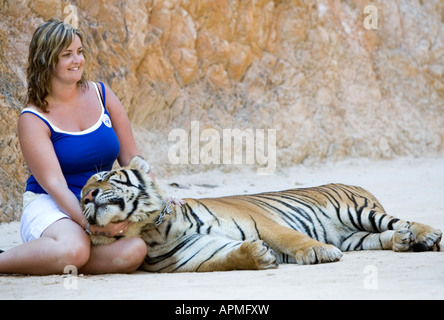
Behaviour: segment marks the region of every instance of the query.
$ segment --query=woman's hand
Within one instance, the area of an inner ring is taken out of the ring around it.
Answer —
[[[175,205],[179,205],[180,207],[185,204],[185,200],[178,198],[172,197],[168,197],[167,200],[167,202],[171,202]]]
[[[110,237],[112,237],[125,234],[131,222],[127,221],[121,221],[123,222],[110,223],[106,226],[102,227],[95,225],[91,225],[90,228],[90,232],[94,235],[100,235]]]

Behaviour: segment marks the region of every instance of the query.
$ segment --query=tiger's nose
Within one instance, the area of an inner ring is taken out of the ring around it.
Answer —
[[[83,203],[86,204],[87,204],[94,201],[100,190],[98,189],[90,189],[87,194],[82,198]]]

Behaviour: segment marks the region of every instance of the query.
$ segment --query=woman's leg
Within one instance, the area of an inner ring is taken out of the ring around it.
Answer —
[[[88,261],[90,253],[90,245],[89,238],[85,233],[82,228],[70,219],[60,219],[52,224],[43,232],[42,237],[25,243],[19,246],[0,254],[0,273],[14,273],[39,275],[56,274],[61,274],[67,265],[73,265],[79,268]]]
[[[89,237],[79,225],[69,219],[60,219],[49,226],[43,233],[41,238],[27,242],[19,246],[0,254],[0,273],[13,273],[42,275],[63,273],[65,266],[72,265],[79,269],[79,273],[128,273],[136,270],[144,260],[147,250],[145,242],[139,238],[132,238],[119,240],[110,245],[96,246],[91,247]]]
[[[147,247],[144,241],[140,238],[133,237],[135,238],[125,238],[108,245],[91,246],[90,258],[86,264],[78,271],[81,273],[89,274],[106,273],[127,273],[135,271],[141,265],[145,258],[147,253]]]

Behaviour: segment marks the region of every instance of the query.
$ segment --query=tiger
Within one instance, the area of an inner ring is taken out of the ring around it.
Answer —
[[[142,158],[134,157],[128,166],[94,174],[82,189],[80,202],[84,216],[90,224],[104,226],[111,222],[130,221],[131,223],[126,232],[115,237],[108,237],[101,235],[90,235],[93,245],[109,244],[123,237],[140,237],[145,241],[148,251],[140,269],[150,272],[170,273],[177,272],[200,272],[242,270],[263,270],[275,268],[282,263],[292,263],[305,265],[340,261],[344,251],[367,250],[392,250],[397,252],[414,251],[439,251],[442,234],[440,230],[420,223],[404,221],[387,214],[380,203],[371,193],[360,187],[341,184],[328,184],[316,187],[292,189],[276,192],[198,199],[186,198],[183,206],[172,206],[157,182],[153,181],[143,169]]]

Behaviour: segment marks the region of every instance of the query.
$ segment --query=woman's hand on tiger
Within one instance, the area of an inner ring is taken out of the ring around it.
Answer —
[[[121,221],[123,222],[110,223],[103,227],[102,227],[95,225],[91,225],[90,230],[91,233],[95,235],[100,235],[110,237],[112,237],[125,234],[131,222],[127,221]]]
[[[185,204],[185,200],[178,198],[172,197],[168,197],[167,200],[167,202],[170,202],[181,207],[181,206]]]

